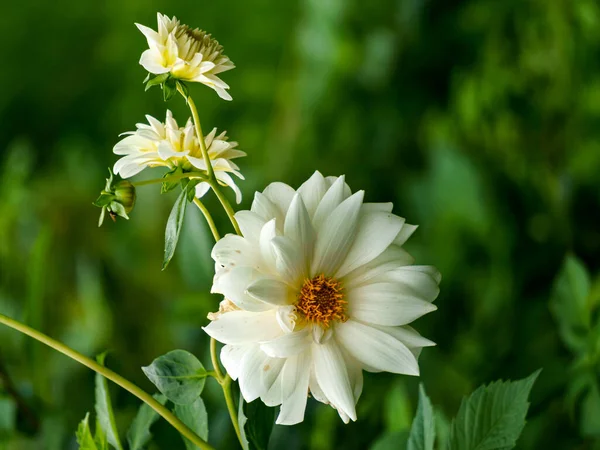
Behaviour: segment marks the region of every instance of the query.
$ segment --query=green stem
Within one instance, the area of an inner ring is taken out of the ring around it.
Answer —
[[[232,420],[233,425],[237,436],[242,448],[244,448],[244,440],[241,434],[241,432],[237,418],[237,410],[236,406],[234,402],[233,395],[231,388],[231,383],[232,379],[227,373],[221,383],[227,407]]]
[[[206,207],[198,198],[194,197],[194,202],[203,214],[207,222],[216,242],[220,239],[220,236],[216,226],[212,217],[210,213]]]
[[[219,359],[217,353],[217,341],[211,337],[210,344],[210,351],[212,364],[215,372],[220,383],[221,383],[224,377],[219,364]]]
[[[241,236],[242,234],[236,219],[235,218],[235,213],[229,202],[223,193],[219,189],[218,183],[216,179],[209,182],[213,190],[218,198],[235,230],[236,233]]]
[[[206,179],[206,174],[199,172],[188,172],[160,178],[131,182],[136,187],[159,183],[176,181],[187,178],[195,178]]]
[[[20,322],[0,314],[0,323],[5,325],[31,337],[93,370],[131,393],[142,401],[147,404],[175,428],[184,436],[199,448],[205,450],[215,450],[212,446],[203,440],[193,431],[183,423],[172,413],[157,401],[150,395],[128,380],[100,364],[65,345],[34,329]]]

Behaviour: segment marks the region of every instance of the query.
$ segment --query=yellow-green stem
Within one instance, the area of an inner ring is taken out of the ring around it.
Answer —
[[[203,173],[197,172],[187,172],[185,173],[177,174],[166,177],[159,178],[147,180],[132,182],[132,184],[136,187],[159,183],[176,181],[187,178],[199,178],[205,180],[207,176]]]
[[[205,450],[215,450],[212,446],[203,440],[193,431],[182,422],[171,412],[157,401],[150,395],[137,386],[121,376],[80,353],[40,332],[16,320],[0,314],[0,323],[5,325],[31,337],[61,353],[84,365],[105,377],[137,397],[153,409],[166,420],[184,436],[199,448]]]
[[[217,353],[217,341],[213,338],[211,336],[210,345],[210,349],[211,359],[214,370],[220,383],[222,381],[224,377],[219,364],[219,359]]]
[[[211,214],[205,206],[198,198],[194,197],[194,202],[203,214],[212,233],[215,240],[216,241],[220,240],[220,236]]]
[[[225,211],[237,234],[241,236],[242,234],[236,219],[235,218],[233,209],[224,194],[220,191],[218,183],[215,178],[209,182],[212,188],[219,200]]]

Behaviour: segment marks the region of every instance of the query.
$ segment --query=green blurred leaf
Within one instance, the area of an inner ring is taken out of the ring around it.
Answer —
[[[157,412],[144,402],[140,407],[137,414],[132,423],[128,431],[127,438],[129,446],[129,450],[141,450],[151,440],[152,436],[149,429],[159,416]],[[167,399],[163,394],[155,394],[153,397],[160,403],[163,405],[166,403]]]
[[[76,434],[76,439],[80,450],[99,450],[93,437],[89,425],[89,413],[87,413],[85,417],[79,425]]]
[[[163,94],[163,98],[165,102],[169,100],[174,96],[177,94],[177,89],[176,80],[172,78],[168,78],[163,84],[162,82]]]
[[[435,422],[432,405],[426,394],[423,384],[420,384],[419,389],[419,401],[416,415],[411,428],[408,444],[408,450],[433,450],[435,438]]]
[[[588,300],[591,286],[590,277],[583,263],[574,256],[568,255],[565,260],[561,269],[554,283],[550,304],[550,308],[558,324],[561,337],[563,341],[572,351],[581,352],[587,344],[587,337],[591,319],[591,310]]]
[[[208,420],[206,408],[201,397],[199,397],[192,403],[184,405],[179,404],[175,405],[174,412],[177,417],[200,437],[204,440],[208,440]],[[187,450],[197,450],[196,446],[186,438],[182,436]]]
[[[582,436],[595,437],[600,436],[600,392],[597,383],[593,382],[583,400],[581,406],[580,428]]]
[[[187,204],[187,194],[185,188],[180,194],[175,203],[169,216],[165,232],[165,246],[162,270],[166,268],[173,256],[176,248],[184,218]]]
[[[164,355],[157,358],[148,366],[142,368],[145,374],[159,390],[163,394],[174,403],[183,405],[193,403],[201,394],[204,386],[207,373],[201,362],[192,354],[183,350],[174,350]]]
[[[412,407],[408,396],[406,390],[404,382],[398,381],[393,385],[385,399],[385,416],[386,428],[388,432],[403,431],[409,431],[412,421]]]
[[[267,450],[275,418],[275,409],[268,407],[258,399],[252,402],[248,403],[244,401],[242,396],[240,396],[239,412],[238,423],[243,437],[247,442],[249,450]]]
[[[106,434],[102,428],[102,427],[98,419],[96,419],[96,425],[94,437],[94,440],[98,449],[99,450],[108,450],[109,446],[108,447],[108,442]]]
[[[151,78],[150,79],[151,75],[149,73],[148,75],[144,81],[145,85],[145,91],[149,90],[151,87],[162,84],[163,83],[168,79],[170,75],[169,73],[164,73],[166,74],[161,74]]]
[[[409,433],[406,431],[397,431],[395,432],[387,433],[382,436],[371,446],[371,450],[406,450],[408,445]]]
[[[525,419],[529,405],[528,398],[531,389],[540,372],[540,369],[525,379],[512,382],[497,381],[485,386],[480,387],[468,397],[463,399],[458,414],[452,423],[450,437],[447,449],[452,450],[489,450],[498,449],[507,450],[513,448],[525,425]]]
[[[119,438],[119,437],[109,392],[107,380],[101,375],[97,373],[95,377],[95,392],[96,400],[95,407],[97,418],[102,430],[106,433],[107,442],[118,450],[124,450]],[[103,365],[106,357],[106,351],[96,357],[98,363]]]
[[[0,436],[10,435],[15,429],[16,422],[17,408],[15,403],[13,399],[9,397],[0,397]]]

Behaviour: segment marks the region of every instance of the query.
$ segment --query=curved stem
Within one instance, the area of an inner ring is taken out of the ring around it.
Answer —
[[[211,337],[210,344],[210,351],[212,364],[215,372],[217,376],[216,377],[221,384],[224,378],[224,377],[220,367],[217,352],[217,341]]]
[[[157,401],[150,395],[128,380],[100,364],[65,345],[34,329],[20,322],[0,314],[0,323],[5,325],[31,337],[93,370],[121,387],[137,397],[153,409],[189,440],[199,448],[205,450],[215,450],[212,446],[203,440],[193,431],[182,422],[171,412]]]
[[[229,202],[225,196],[220,190],[218,184],[217,180],[212,180],[209,182],[212,188],[219,200],[225,211],[237,234],[241,236],[242,234],[236,219],[234,215],[235,213]]]
[[[131,183],[136,187],[138,187],[153,184],[167,182],[171,182],[176,181],[187,178],[195,178],[206,179],[205,174],[200,172],[188,172],[165,177],[152,179],[133,182]]]
[[[213,219],[209,211],[205,206],[198,198],[194,197],[194,202],[203,214],[210,228],[214,238],[217,242],[220,238],[220,236]]]
[[[231,388],[231,379],[228,373],[223,380],[222,385],[224,395],[227,407],[232,420],[233,425],[237,436],[242,448],[244,447],[244,440],[241,434],[241,432],[237,418],[237,409],[235,405]]]

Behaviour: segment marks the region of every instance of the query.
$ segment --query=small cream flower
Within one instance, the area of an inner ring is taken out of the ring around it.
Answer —
[[[284,183],[274,183],[256,195],[250,211],[238,211],[235,216],[244,236],[227,235],[216,244],[211,254],[217,265],[212,291],[221,294],[227,299],[205,330],[211,336],[224,344],[221,359],[231,377],[239,381],[241,392],[247,403],[259,398],[269,406],[281,405],[277,423],[291,425],[303,420],[309,392],[316,400],[333,406],[345,422],[356,419],[356,404],[363,388],[363,371],[419,375],[418,358],[421,348],[435,344],[407,325],[436,308],[432,303],[439,291],[440,274],[434,267],[412,265],[413,259],[402,247],[416,228],[392,213],[392,203],[363,203],[364,191],[352,193],[343,176],[325,178],[318,171],[296,191]]]
[[[165,15],[158,13],[158,32],[140,24],[136,24],[137,28],[146,36],[149,47],[141,56],[140,63],[148,72],[158,75],[168,73],[175,78],[186,81],[197,82],[204,84],[215,90],[220,97],[226,100],[232,99],[226,90],[230,87],[217,76],[217,74],[234,68],[234,65],[227,56],[223,55],[223,47],[207,33],[198,29],[192,29],[186,25],[181,25],[175,16],[171,20]]]
[[[179,168],[185,172],[200,170],[206,171],[207,167],[201,153],[200,146],[192,120],[188,119],[185,127],[180,128],[172,115],[171,111],[167,111],[166,120],[164,124],[147,114],[148,124],[140,123],[136,125],[137,131],[123,133],[126,137],[116,144],[113,150],[116,155],[125,155],[115,163],[113,171],[123,178],[128,178],[137,174],[147,167],[157,167],[162,166],[171,169]],[[220,184],[231,187],[236,195],[236,202],[241,203],[241,193],[230,173],[241,179],[244,179],[233,159],[246,156],[246,153],[236,148],[238,142],[229,142],[225,130],[218,135],[215,127],[204,139],[215,175]],[[201,182],[196,187],[196,196],[200,198],[211,188],[207,182]]]

